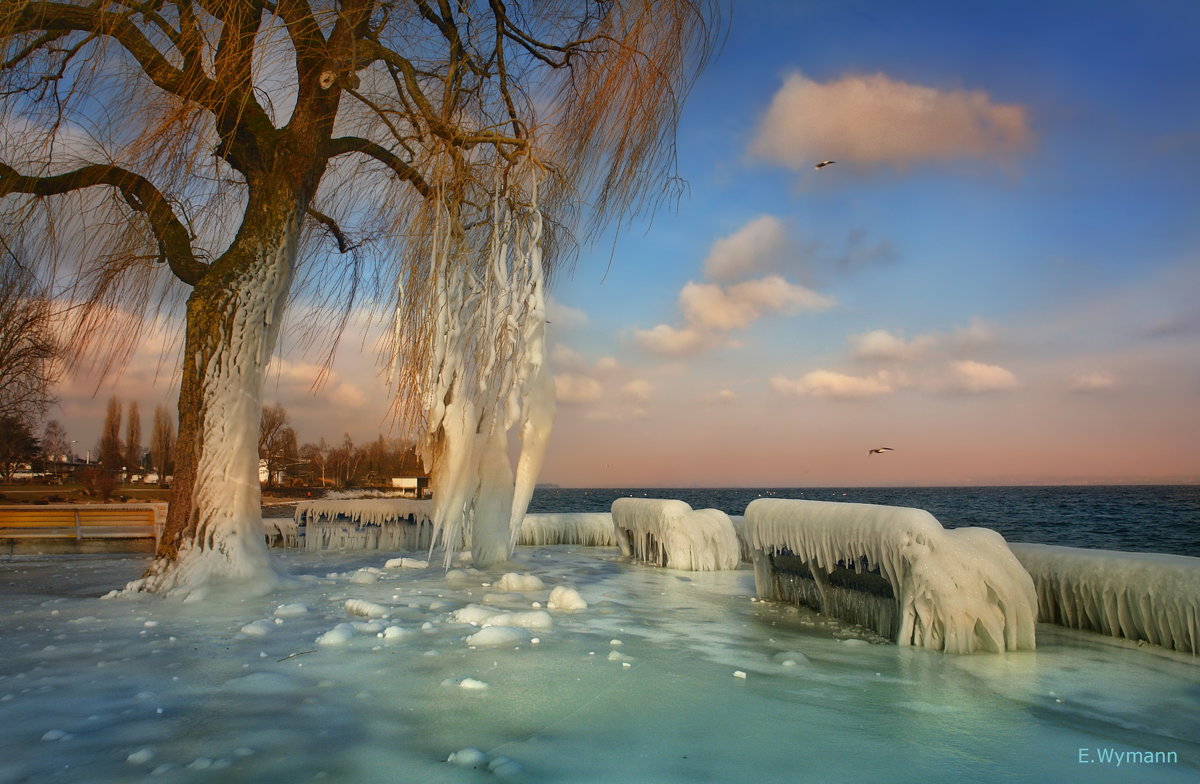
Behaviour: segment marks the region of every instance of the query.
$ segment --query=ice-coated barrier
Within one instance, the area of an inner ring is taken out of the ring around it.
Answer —
[[[739,565],[739,546],[730,517],[717,509],[694,510],[684,501],[638,498],[619,498],[612,504],[612,514],[615,536],[623,554],[641,561],[671,568],[696,571],[712,571],[734,569]]]
[[[1034,649],[1037,602],[1033,582],[999,534],[983,528],[945,529],[925,510],[864,504],[758,498],[747,507],[743,531],[754,552],[756,587],[759,598],[787,600],[870,627],[904,645],[913,645],[952,653]]]
[[[1033,578],[1038,600],[1038,617],[1041,622],[1094,631],[1116,637],[1139,640],[1181,651],[1200,654],[1200,558],[1178,555],[1100,550],[1034,544],[1012,543],[1012,552]]]
[[[612,517],[610,513],[556,513],[554,514],[525,514],[519,530],[517,544],[532,546],[554,545],[617,546]]]
[[[417,550],[430,548],[433,538],[432,501],[396,498],[373,498],[367,499],[327,500],[302,502],[296,506],[295,522],[305,524],[305,548],[311,550],[375,549],[388,550]]]

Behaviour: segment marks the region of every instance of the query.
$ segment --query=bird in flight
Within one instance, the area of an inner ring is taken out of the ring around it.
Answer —
[[[868,450],[868,456],[875,454],[882,454],[895,450],[890,447],[881,447]]]
[[[837,163],[833,160],[825,160],[815,164],[814,168],[819,170],[825,167]]]

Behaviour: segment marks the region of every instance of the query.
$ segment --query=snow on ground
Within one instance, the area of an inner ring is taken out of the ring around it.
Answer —
[[[513,562],[489,571],[462,568],[451,582],[438,566],[383,569],[389,557],[421,558],[421,553],[271,551],[276,568],[294,578],[271,596],[186,603],[150,597],[102,600],[95,598],[137,576],[147,562],[136,556],[20,557],[0,563],[0,713],[0,782],[556,782],[888,781],[893,782],[1031,781],[1192,782],[1200,771],[1200,665],[1198,659],[1078,631],[1040,625],[1038,649],[987,656],[955,656],[867,641],[870,635],[798,608],[755,600],[752,571],[686,572],[640,565],[619,558],[614,548],[519,548]],[[1177,762],[1151,765],[1079,764],[1080,750],[1176,752]],[[524,592],[497,589],[504,574],[536,577],[544,587]],[[586,606],[562,610],[549,600],[574,589]]]

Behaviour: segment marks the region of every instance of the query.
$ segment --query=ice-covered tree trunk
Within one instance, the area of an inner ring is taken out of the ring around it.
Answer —
[[[213,583],[234,583],[246,592],[269,590],[277,579],[269,563],[262,527],[257,443],[264,372],[273,351],[293,273],[300,231],[300,206],[284,204],[264,205],[262,221],[247,221],[233,245],[194,290],[188,302],[186,335],[179,405],[179,426],[170,512],[154,563],[144,579],[130,586],[134,589],[200,595]]]

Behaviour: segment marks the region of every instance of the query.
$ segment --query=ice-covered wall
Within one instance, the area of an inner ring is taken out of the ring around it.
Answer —
[[[956,653],[1034,648],[1037,604],[1033,583],[998,533],[982,528],[945,529],[925,510],[877,505],[759,498],[746,507],[745,536],[756,551],[756,587],[761,598],[779,598],[779,585],[769,565],[773,554],[790,554],[806,564],[815,582],[811,595],[825,612],[835,612],[851,591],[843,589],[835,601],[829,580],[841,563],[855,573],[877,570],[890,587],[893,598],[872,599],[881,611],[895,610],[895,621],[880,620],[876,628],[894,625],[897,643]]]
[[[1124,552],[1032,544],[1012,543],[1012,552],[1033,578],[1038,598],[1039,621],[1100,632],[1111,636],[1145,641],[1168,648],[1200,655],[1200,558],[1165,554]]]
[[[368,499],[338,499],[300,502],[295,509],[294,518],[297,523],[337,519],[343,517],[358,523],[374,525],[405,520],[411,517],[417,523],[432,522],[433,504],[432,500],[421,500],[397,498],[372,498]]]
[[[601,546],[616,547],[617,542],[614,532],[612,515],[608,513],[558,513],[556,514],[526,514],[520,526],[518,544],[533,546],[566,544],[588,546]]]
[[[612,504],[612,516],[617,543],[625,556],[671,568],[698,571],[736,569],[740,561],[738,541],[728,515],[717,509],[694,510],[683,501],[639,498],[619,498]]]
[[[432,547],[434,534],[433,501],[396,498],[373,498],[311,501],[298,504],[295,513],[295,522],[305,524],[305,548],[311,550],[376,549],[383,550],[423,550]],[[454,544],[459,547],[463,546],[461,541]]]

